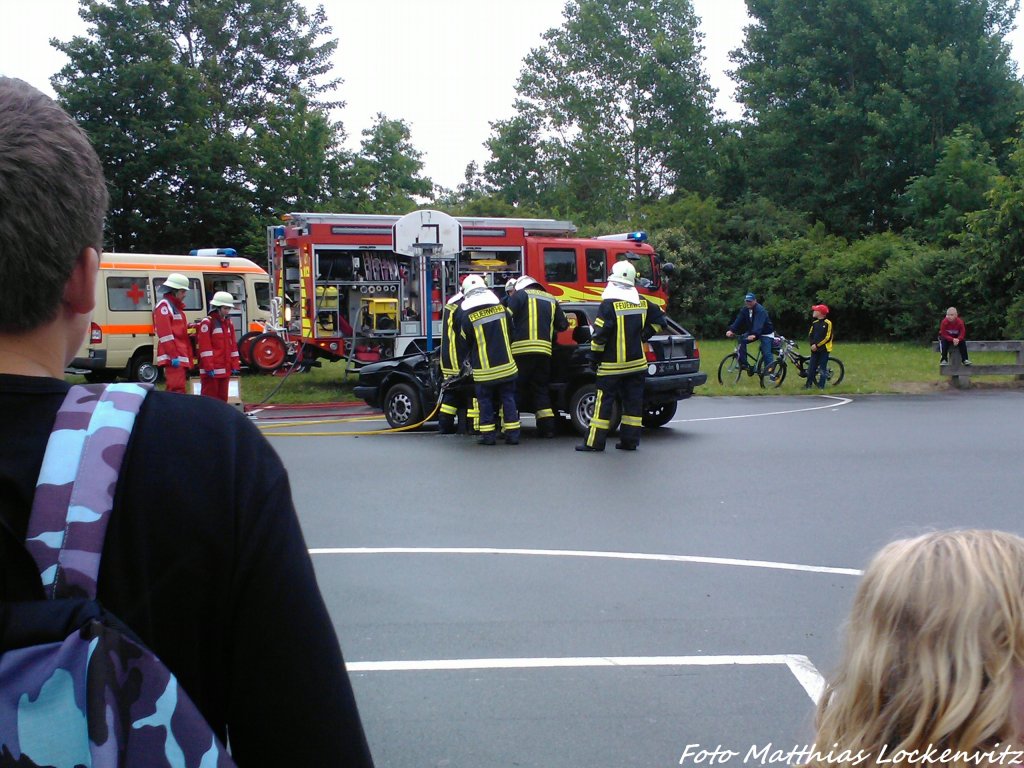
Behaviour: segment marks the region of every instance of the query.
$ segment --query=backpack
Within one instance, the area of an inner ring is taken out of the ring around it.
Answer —
[[[233,768],[233,761],[175,678],[151,651],[125,626],[95,600],[105,531],[113,508],[113,496],[135,418],[150,388],[142,384],[72,386],[59,410],[47,444],[24,544],[39,568],[45,600],[0,602],[0,768],[32,768],[37,766],[107,768]]]

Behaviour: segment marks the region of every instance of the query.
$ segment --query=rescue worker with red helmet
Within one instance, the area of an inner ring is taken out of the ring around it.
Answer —
[[[228,316],[234,308],[235,302],[231,294],[225,291],[217,291],[211,301],[211,311],[199,324],[197,332],[197,343],[199,354],[199,365],[201,376],[201,394],[227,402],[230,377],[239,375],[240,361],[234,327]]]
[[[531,402],[535,413],[538,437],[553,438],[555,434],[555,414],[551,404],[550,389],[552,346],[556,332],[566,330],[569,324],[564,312],[555,297],[545,290],[535,278],[525,275],[517,280],[508,305],[513,317],[514,328],[511,347],[518,370],[517,391],[519,403]]]
[[[518,445],[520,437],[520,422],[515,396],[515,384],[518,371],[511,351],[512,315],[479,275],[470,275],[463,281],[462,290],[465,297],[455,316],[454,322],[460,344],[464,344],[470,361],[479,410],[480,445],[492,445],[496,443],[496,425],[495,400],[499,400],[504,419],[505,442],[510,445]]]
[[[167,391],[185,394],[188,372],[192,365],[192,346],[189,338],[184,299],[189,287],[188,278],[180,273],[171,273],[158,290],[164,295],[154,308],[153,313],[154,330],[157,341],[156,364],[164,370]]]
[[[640,296],[635,286],[636,270],[627,260],[614,263],[595,321],[591,344],[591,360],[597,364],[597,397],[587,437],[575,450],[585,452],[598,452],[604,450],[615,400],[621,401],[620,439],[615,448],[632,451],[638,448],[642,423],[644,384],[648,366],[643,343],[648,334],[661,331],[665,313],[657,305]]]
[[[454,323],[455,316],[464,298],[461,290],[451,297],[445,304],[442,310],[441,328],[442,332],[440,347],[440,368],[442,376],[446,381],[459,376],[462,370],[462,362],[465,358],[465,351],[459,343],[459,338]],[[438,433],[443,434],[453,434],[457,431],[456,418],[460,411],[465,414],[464,395],[454,386],[448,386],[442,391],[438,419]],[[462,424],[465,428],[464,415]]]

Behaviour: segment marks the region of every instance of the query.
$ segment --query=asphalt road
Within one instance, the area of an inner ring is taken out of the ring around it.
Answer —
[[[891,538],[947,527],[993,527],[1024,533],[1019,504],[1024,495],[1024,392],[970,391],[928,396],[696,398],[682,404],[672,425],[645,435],[638,453],[575,454],[571,435],[544,442],[526,436],[519,447],[479,447],[472,439],[420,433],[382,436],[271,438],[284,459],[325,598],[335,619],[377,765],[386,768],[526,766],[637,766],[777,764],[812,740],[813,699],[839,651],[839,630],[864,562]],[[303,431],[381,429],[382,421],[296,427]]]

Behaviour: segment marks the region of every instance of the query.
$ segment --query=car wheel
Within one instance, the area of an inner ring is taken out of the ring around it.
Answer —
[[[591,421],[594,415],[597,397],[596,384],[588,383],[576,390],[571,397],[569,413],[573,428],[580,436],[586,436],[589,431]],[[613,432],[617,429],[621,415],[617,402],[612,409],[609,433]]]
[[[128,370],[128,379],[132,381],[148,384],[155,384],[158,380],[160,376],[159,368],[152,362],[151,354],[142,353],[138,353],[130,359]]]
[[[388,390],[383,403],[384,415],[389,425],[393,428],[405,427],[417,423],[423,418],[422,399],[419,393],[409,384],[401,383],[393,386]]]
[[[642,418],[643,427],[648,428],[657,428],[665,425],[674,417],[677,411],[677,402],[673,402],[665,403],[654,406],[649,406],[645,408]]]
[[[283,339],[275,334],[265,333],[260,335],[251,342],[249,354],[254,367],[260,371],[268,373],[275,371],[283,365],[287,356],[287,347]]]

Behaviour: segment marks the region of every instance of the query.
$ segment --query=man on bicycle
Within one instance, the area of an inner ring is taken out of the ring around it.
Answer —
[[[746,343],[760,339],[764,370],[773,362],[773,353],[774,328],[767,310],[757,302],[755,294],[748,292],[745,296],[745,306],[741,308],[735,319],[726,332],[728,338],[739,337],[738,357],[741,368],[746,368]]]

